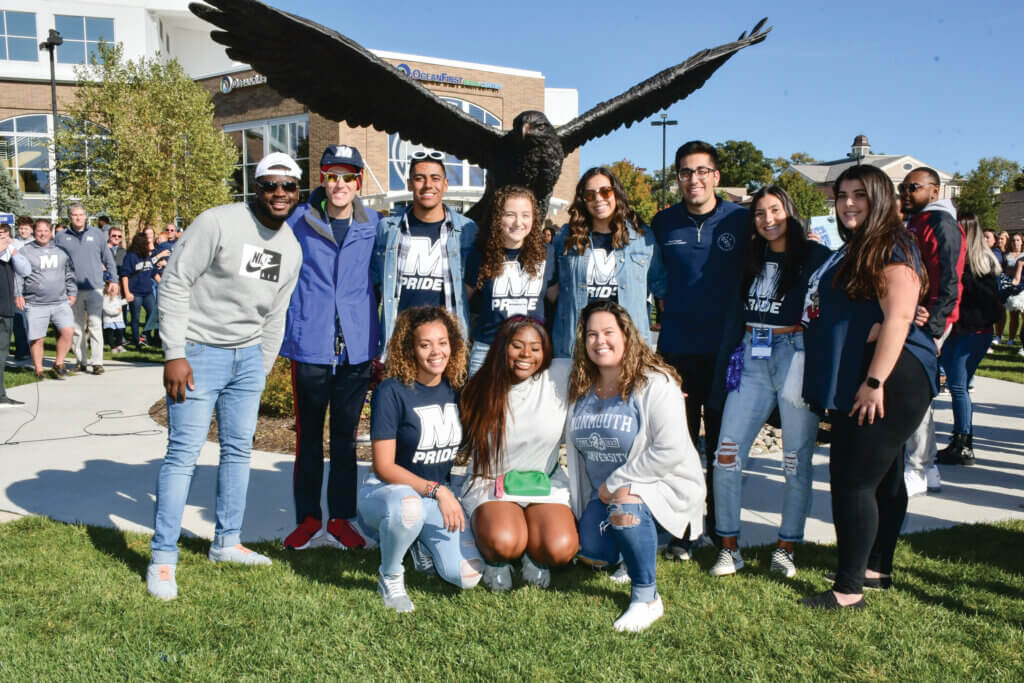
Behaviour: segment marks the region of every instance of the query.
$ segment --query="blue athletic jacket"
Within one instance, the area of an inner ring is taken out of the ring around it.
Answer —
[[[374,210],[365,208],[357,197],[353,203],[352,223],[340,248],[335,241],[329,220],[320,212],[325,190],[317,188],[310,197],[309,203],[298,208],[287,221],[302,249],[303,262],[299,277],[288,308],[285,333],[280,355],[302,363],[334,365],[345,360],[353,365],[373,359],[378,355],[380,342],[377,299],[370,280],[370,267],[379,216]],[[342,355],[335,354],[336,325],[340,327],[346,343]]]

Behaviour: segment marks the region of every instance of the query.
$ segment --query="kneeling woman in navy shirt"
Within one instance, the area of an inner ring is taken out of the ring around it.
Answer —
[[[414,607],[404,588],[403,558],[411,548],[415,566],[422,570],[435,569],[444,580],[463,588],[473,588],[481,578],[482,563],[458,499],[448,487],[450,472],[462,440],[457,391],[466,377],[467,350],[455,320],[445,309],[424,306],[407,309],[399,315],[388,348],[385,380],[375,389],[372,400],[371,431],[374,470],[359,492],[357,508],[362,530],[378,537],[382,556],[377,586],[386,607],[399,612],[412,611]]]
[[[903,226],[898,214],[892,181],[880,170],[871,166],[853,166],[842,173],[835,183],[836,212],[845,245],[811,276],[806,301],[804,399],[820,412],[827,410],[832,420],[830,470],[833,515],[837,538],[838,569],[833,589],[802,600],[805,606],[831,609],[864,607],[863,586],[889,588],[895,544],[908,506],[903,476],[903,445],[920,422],[937,390],[937,348],[930,336],[914,323],[916,306],[929,287],[913,235]]]

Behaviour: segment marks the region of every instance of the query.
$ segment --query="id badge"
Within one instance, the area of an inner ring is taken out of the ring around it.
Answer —
[[[766,359],[770,358],[772,347],[772,328],[762,328],[758,327],[752,329],[751,346],[751,358],[756,359]]]

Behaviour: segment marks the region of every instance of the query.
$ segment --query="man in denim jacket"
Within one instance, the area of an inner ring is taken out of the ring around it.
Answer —
[[[443,205],[443,196],[448,187],[443,153],[420,151],[410,156],[408,188],[412,194],[413,206],[399,214],[386,217],[378,223],[372,270],[373,283],[378,289],[382,305],[381,329],[385,348],[393,330],[397,314],[408,308],[424,305],[441,306],[452,312],[461,323],[463,335],[469,335],[469,314],[465,291],[462,283],[464,264],[476,238],[478,229],[475,222]]]

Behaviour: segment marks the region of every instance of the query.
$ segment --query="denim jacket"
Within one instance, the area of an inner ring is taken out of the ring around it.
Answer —
[[[405,214],[387,216],[378,223],[373,258],[371,264],[371,277],[374,284],[379,289],[381,304],[381,330],[383,347],[385,351],[395,324],[400,296],[397,285],[399,239]],[[449,236],[444,248],[456,306],[455,315],[461,324],[463,336],[468,340],[469,324],[469,313],[463,281],[464,265],[476,238],[478,229],[474,221],[446,207],[446,220],[448,224]]]
[[[660,299],[665,296],[666,276],[658,245],[652,230],[644,226],[644,234],[638,234],[630,222],[626,226],[630,240],[626,246],[616,250],[618,293],[619,303],[626,309],[646,341],[650,343],[649,318],[647,303],[648,290]],[[587,282],[587,267],[592,243],[583,254],[572,251],[566,255],[565,246],[570,226],[564,225],[554,240],[554,250],[557,261],[559,291],[553,333],[554,357],[572,357],[579,314],[588,303]]]

